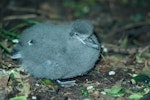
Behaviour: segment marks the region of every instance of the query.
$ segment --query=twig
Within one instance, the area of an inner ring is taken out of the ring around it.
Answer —
[[[147,46],[140,50],[141,53],[145,52],[146,50],[150,49],[150,45]]]
[[[42,13],[42,11],[38,10],[38,11],[34,8],[27,8],[15,7],[8,7],[6,8],[14,11],[26,12],[27,11],[32,13],[39,12],[37,13]]]
[[[23,15],[15,15],[3,17],[5,18],[3,19],[4,21],[7,20],[22,19],[25,19],[34,18],[38,16],[34,14],[27,14]]]
[[[26,8],[16,7],[7,7],[7,9],[9,9],[13,11],[27,12],[34,13],[32,14],[36,16],[35,17],[34,16],[30,16],[28,17],[32,18],[30,17],[34,18],[33,17],[35,18],[36,17],[38,16],[36,14],[44,15],[44,16],[49,18],[50,19],[57,20],[61,20],[63,19],[59,17],[55,18],[51,18],[49,15],[49,12],[42,10],[30,8]],[[5,20],[9,20],[6,18],[2,19]],[[25,16],[26,16],[26,15],[25,14]],[[23,19],[23,18],[22,17],[22,19]]]
[[[132,23],[124,26],[123,27],[119,27],[115,29],[112,29],[109,34],[114,35],[116,33],[120,32],[131,29],[137,27],[146,25],[150,25],[150,20],[146,20],[146,21],[136,23]]]
[[[133,54],[137,52],[138,52],[138,48],[133,47],[135,48],[125,48],[114,45],[110,44],[104,44],[105,46],[108,50],[108,52],[118,53],[123,54]]]

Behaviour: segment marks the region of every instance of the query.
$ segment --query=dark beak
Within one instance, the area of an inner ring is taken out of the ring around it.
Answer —
[[[88,38],[84,40],[86,46],[87,45],[89,47],[99,50],[100,50],[100,46],[98,42],[96,42],[96,38],[93,36],[92,36],[88,37]]]

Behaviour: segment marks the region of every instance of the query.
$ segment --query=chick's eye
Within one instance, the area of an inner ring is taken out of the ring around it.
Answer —
[[[74,35],[78,36],[79,34],[76,32],[74,32]]]
[[[79,35],[78,32],[70,32],[70,36],[78,36]]]

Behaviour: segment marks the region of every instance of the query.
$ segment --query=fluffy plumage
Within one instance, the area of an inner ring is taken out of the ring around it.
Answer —
[[[20,37],[20,41],[16,46],[13,51],[14,51],[12,57],[14,59],[20,59],[21,61],[21,65],[32,75],[38,78],[46,78],[55,80],[57,79],[61,79],[72,78],[83,74],[90,70],[92,68],[93,68],[99,56],[101,50],[100,49],[100,45],[97,39],[93,33],[93,27],[89,20],[77,20],[75,21],[67,24],[57,25],[42,23],[44,24],[38,24],[33,26],[29,28],[24,31],[23,32]]]

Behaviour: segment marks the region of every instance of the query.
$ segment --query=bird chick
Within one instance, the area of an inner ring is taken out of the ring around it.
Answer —
[[[77,20],[70,23],[58,25],[50,24],[43,23],[35,25],[23,31],[20,37],[19,43],[15,47],[12,52],[12,56],[10,56],[14,59],[19,59],[23,68],[32,75],[37,78],[47,78],[52,80],[63,79],[72,78],[77,76],[82,75],[94,67],[95,63],[98,59],[100,54],[101,49],[100,48],[100,44],[97,39],[95,35],[93,33],[93,25],[87,20]]]

